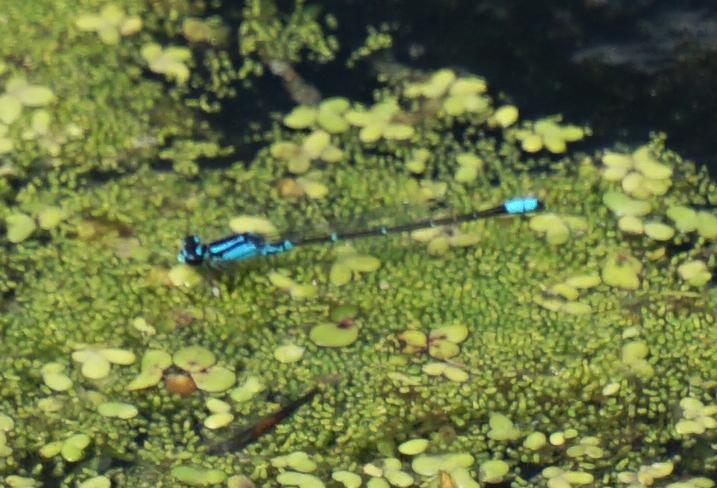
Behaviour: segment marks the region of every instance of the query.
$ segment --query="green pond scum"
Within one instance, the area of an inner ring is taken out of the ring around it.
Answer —
[[[669,150],[665,135],[585,150],[591,130],[552,114],[530,121],[482,76],[436,66],[432,71],[378,61],[373,96],[321,92],[300,76],[300,67],[339,66],[347,77],[391,45],[390,26],[365,26],[365,42],[344,44],[331,6],[311,2],[143,0],[8,0],[0,13],[0,292],[0,485],[12,487],[160,487],[196,486],[399,487],[710,487],[717,464],[717,339],[714,287],[717,192],[706,171]],[[217,270],[180,265],[174,256],[183,236],[195,232],[218,237],[233,232],[270,232],[412,203],[466,209],[488,208],[516,195],[533,195],[545,202],[545,211],[340,244],[311,246]],[[225,111],[234,102],[266,96],[261,83],[272,83],[285,105],[270,113]],[[292,405],[270,428],[260,423]],[[216,123],[221,110],[230,123]]]

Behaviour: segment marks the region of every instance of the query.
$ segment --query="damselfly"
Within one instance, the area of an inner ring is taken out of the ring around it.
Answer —
[[[197,235],[186,236],[177,257],[179,262],[197,266],[205,261],[211,264],[242,261],[252,258],[285,252],[300,246],[312,244],[326,243],[412,231],[420,229],[462,223],[496,216],[524,214],[540,210],[544,206],[537,198],[529,197],[509,199],[499,206],[457,215],[413,221],[393,226],[381,225],[355,230],[350,230],[343,232],[330,232],[323,235],[300,238],[287,238],[268,242],[261,236],[252,232],[234,234],[204,245]]]

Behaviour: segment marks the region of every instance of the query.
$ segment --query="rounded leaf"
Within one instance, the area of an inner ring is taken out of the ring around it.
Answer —
[[[359,272],[371,272],[379,269],[381,264],[380,260],[372,256],[366,255],[356,255],[347,257],[343,262],[352,270]]]
[[[22,105],[20,101],[17,97],[6,94],[0,95],[0,122],[9,125],[15,121],[19,116],[22,110]]]
[[[192,377],[198,389],[208,392],[213,393],[225,391],[232,387],[236,381],[236,376],[234,372],[226,368],[219,366],[213,366],[203,371],[192,373]]]
[[[67,390],[71,388],[73,384],[72,380],[66,375],[62,373],[48,373],[43,375],[43,379],[46,385],[52,390],[61,392]]]
[[[37,85],[27,85],[19,89],[14,92],[14,96],[18,98],[23,105],[33,107],[37,107],[45,105],[54,100],[54,94],[49,88]]]
[[[13,243],[18,243],[27,239],[34,231],[36,227],[35,221],[28,215],[21,213],[10,214],[6,219],[7,233],[7,239]]]
[[[427,439],[421,438],[417,438],[406,441],[402,443],[398,446],[398,451],[405,455],[413,456],[419,454],[423,452],[427,449],[429,442]]]
[[[305,349],[294,344],[287,344],[277,347],[274,351],[274,358],[283,363],[290,363],[299,361],[303,356]]]
[[[310,332],[310,339],[316,344],[321,347],[342,347],[347,346],[355,342],[358,337],[358,328],[356,325],[344,326],[332,323],[325,323],[314,326]]]
[[[233,414],[226,412],[216,413],[211,415],[206,418],[203,423],[206,428],[213,430],[218,429],[224,427],[232,422],[234,418]]]
[[[134,417],[138,414],[137,408],[131,404],[120,402],[104,402],[98,406],[98,411],[102,416],[123,419],[128,419]]]
[[[347,265],[342,262],[337,262],[332,265],[330,271],[329,280],[333,285],[338,286],[342,286],[346,284],[351,280],[352,274],[351,268]]]
[[[105,377],[109,374],[111,367],[110,362],[102,356],[96,353],[92,352],[82,364],[82,368],[81,371],[84,376],[90,379],[100,379]]]
[[[312,126],[316,119],[317,111],[315,107],[304,105],[296,107],[288,114],[284,117],[283,122],[287,127],[294,129],[303,129]]]
[[[156,385],[162,380],[163,372],[161,369],[155,368],[153,369],[148,369],[143,371],[128,384],[126,388],[129,391],[133,391],[148,388]]]
[[[182,348],[173,355],[173,361],[176,366],[188,372],[197,372],[210,367],[215,363],[215,356],[211,351],[201,346],[197,346],[196,345]]]

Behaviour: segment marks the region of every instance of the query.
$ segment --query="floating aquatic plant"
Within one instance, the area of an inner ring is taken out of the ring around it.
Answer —
[[[98,406],[98,412],[105,417],[112,417],[122,419],[127,419],[132,418],[138,415],[138,410],[134,405],[122,402],[104,402]]]
[[[287,141],[280,141],[272,144],[270,151],[273,157],[286,162],[288,171],[294,174],[301,174],[305,173],[310,169],[312,161],[319,160],[331,163],[339,162],[343,157],[343,152],[336,146],[332,145],[330,134],[322,130],[316,130],[306,136],[300,144]]]
[[[618,481],[629,485],[629,488],[639,488],[652,486],[656,480],[664,478],[672,474],[674,467],[673,462],[658,462],[640,467],[637,472],[626,471],[618,473],[617,477]]]
[[[289,468],[293,470],[305,473],[309,473],[315,471],[317,468],[317,464],[312,460],[308,454],[302,451],[296,451],[289,454],[275,457],[270,460],[273,467],[280,468]]]
[[[87,31],[96,32],[103,43],[111,45],[117,44],[122,36],[127,36],[138,32],[142,27],[142,21],[140,17],[136,16],[129,16],[118,6],[110,3],[104,6],[98,14],[82,14],[76,21],[76,25],[80,30]]]
[[[459,166],[454,176],[455,180],[460,183],[467,183],[475,180],[478,176],[483,166],[483,162],[477,155],[470,153],[461,153],[455,158]]]
[[[86,377],[90,379],[100,379],[109,375],[111,368],[111,364],[126,365],[132,364],[135,360],[134,352],[116,348],[106,348],[94,346],[84,346],[75,351],[72,355],[73,360],[82,364],[81,373]]]
[[[621,181],[622,188],[627,193],[637,198],[647,198],[651,196],[665,195],[671,185],[672,168],[656,160],[651,153],[649,146],[641,146],[630,154],[607,151],[603,156],[602,160],[605,166],[602,177],[610,181]]]
[[[566,471],[557,467],[551,466],[542,470],[542,476],[546,478],[548,488],[569,488],[582,485],[587,485],[593,482],[594,478],[592,474],[581,471]]]
[[[419,330],[411,329],[404,331],[397,336],[404,344],[402,352],[412,354],[419,352],[427,351],[429,355],[437,359],[445,360],[453,357],[459,354],[460,350],[459,344],[467,338],[469,332],[467,327],[462,324],[450,324],[452,325],[441,326],[430,331],[428,335]],[[443,369],[441,373],[446,372]]]
[[[336,286],[343,286],[350,282],[352,278],[356,278],[361,274],[375,271],[379,268],[381,264],[380,260],[372,256],[357,253],[351,246],[343,246],[336,249],[337,260],[332,264],[329,273],[329,279],[330,283]]]
[[[40,456],[47,458],[51,458],[60,454],[67,462],[77,462],[83,458],[85,450],[91,441],[90,437],[83,433],[72,433],[64,439],[59,441],[54,441],[42,446],[39,451]]]
[[[28,83],[26,79],[22,77],[13,77],[8,80],[5,85],[5,90],[0,96],[0,122],[9,125],[19,118],[22,111],[23,107],[39,107],[44,106],[52,102],[55,98],[54,93],[47,87],[40,85],[35,85]]]
[[[184,47],[171,46],[163,47],[156,43],[148,43],[143,46],[141,50],[141,55],[149,65],[150,70],[156,73],[162,74],[171,79],[175,79],[180,84],[184,84],[188,79],[190,72],[186,64],[191,58],[191,51]]]
[[[529,224],[531,229],[539,233],[544,234],[547,242],[552,245],[561,245],[567,243],[573,235],[579,235],[587,230],[587,223],[585,219],[577,216],[561,215],[547,212],[532,216]]]
[[[351,127],[343,115],[350,109],[350,102],[345,98],[337,97],[333,97],[322,100],[317,106],[308,106],[304,105],[296,107],[283,118],[283,123],[288,127],[295,129],[306,129],[319,126],[318,127],[332,134],[338,134],[346,131]]]
[[[232,422],[235,416],[230,412],[231,408],[230,404],[221,400],[214,398],[208,398],[206,401],[206,407],[212,413],[203,420],[204,426],[211,430],[219,429],[226,426]]]
[[[682,410],[682,417],[675,426],[675,429],[678,434],[687,435],[703,434],[706,430],[717,428],[717,421],[714,417],[717,413],[717,405],[704,405],[700,400],[690,397],[685,397],[680,402],[680,406]]]
[[[380,139],[395,140],[400,141],[410,139],[413,135],[415,131],[411,125],[395,121],[400,116],[400,108],[395,100],[388,100],[373,106],[369,110],[361,109],[353,109],[345,114],[345,118],[350,124],[361,128],[359,132],[359,138],[362,142],[369,143],[375,142]]]
[[[519,111],[517,107],[513,105],[505,105],[496,109],[495,111],[488,120],[488,125],[491,127],[495,127],[506,128],[511,126],[517,122],[519,115]]]
[[[223,471],[216,469],[204,469],[196,466],[186,465],[179,465],[172,468],[171,473],[174,478],[181,482],[191,486],[209,486],[223,483],[227,477]]]
[[[514,138],[520,141],[522,149],[529,153],[535,153],[544,148],[550,152],[556,154],[566,153],[567,147],[567,143],[578,141],[590,134],[590,130],[585,128],[573,125],[560,125],[561,117],[557,116],[542,118],[534,122],[524,122],[520,128],[510,128],[506,133],[508,137]]]

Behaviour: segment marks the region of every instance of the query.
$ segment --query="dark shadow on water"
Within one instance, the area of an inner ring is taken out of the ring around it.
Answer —
[[[666,131],[669,146],[699,163],[714,167],[717,161],[712,141],[717,130],[717,98],[712,95],[717,79],[717,8],[707,1],[668,2],[660,0],[608,1],[591,0],[575,1],[484,0],[422,1],[347,0],[340,2],[314,2],[338,18],[341,49],[336,61],[322,65],[306,63],[294,67],[325,96],[340,95],[367,102],[377,84],[372,63],[366,60],[350,71],[343,65],[346,58],[365,38],[367,25],[376,27],[387,21],[395,27],[391,56],[404,65],[428,71],[443,67],[485,75],[494,93],[504,93],[520,107],[524,120],[561,112],[569,122],[589,124],[594,132],[591,142],[594,146],[610,146],[617,142],[635,145],[645,143],[651,131]],[[211,117],[223,129],[229,142],[243,142],[238,159],[247,161],[258,147],[241,138],[248,133],[247,121],[258,121],[260,126],[268,127],[267,113],[288,111],[294,104],[275,76],[265,75],[254,83],[257,93],[226,102],[223,113]],[[228,2],[220,13],[238,23],[237,5]],[[277,4],[289,13],[292,9],[283,2]]]

